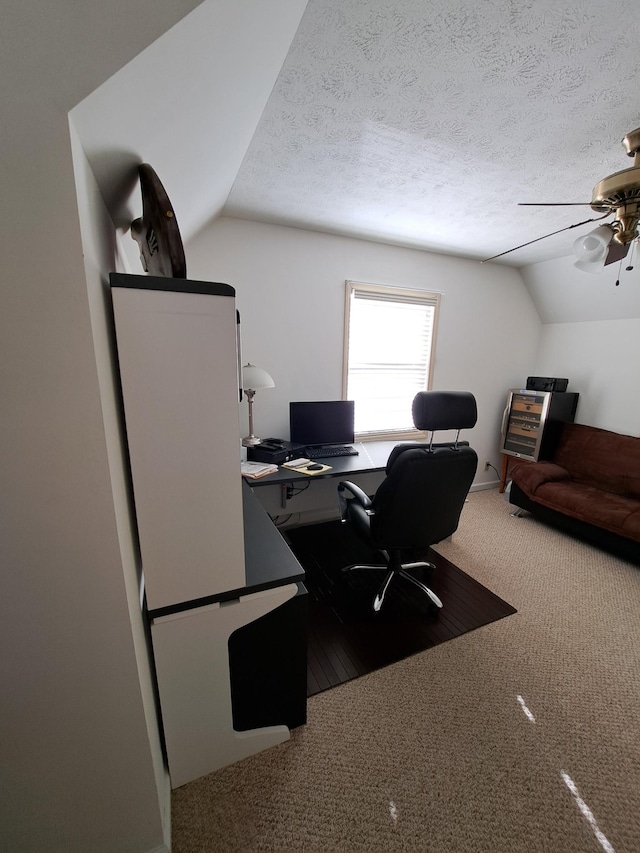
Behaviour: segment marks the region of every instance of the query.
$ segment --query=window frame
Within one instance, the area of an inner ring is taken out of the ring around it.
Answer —
[[[345,301],[343,347],[343,369],[342,398],[347,399],[349,369],[350,321],[353,291],[362,291],[373,295],[378,294],[387,298],[398,295],[400,301],[410,300],[418,304],[422,303],[434,308],[430,348],[430,355],[424,390],[431,390],[435,363],[437,333],[442,292],[362,282],[351,280],[345,280]],[[406,429],[356,433],[354,438],[358,441],[418,439],[424,437],[424,433],[414,428]]]

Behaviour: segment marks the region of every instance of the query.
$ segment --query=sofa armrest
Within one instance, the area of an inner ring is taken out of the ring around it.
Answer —
[[[526,494],[530,496],[534,495],[539,487],[545,483],[565,481],[571,479],[569,472],[560,466],[550,462],[543,461],[529,464],[522,464],[515,467],[512,472],[512,479],[520,488]]]

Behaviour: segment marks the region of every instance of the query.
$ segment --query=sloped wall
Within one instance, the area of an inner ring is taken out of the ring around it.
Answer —
[[[607,267],[598,275],[581,272],[573,266],[574,257],[564,257],[523,268],[521,273],[543,322],[535,369],[536,375],[565,377],[570,379],[569,390],[581,393],[576,418],[578,422],[634,435],[640,435],[640,400],[634,392],[640,373],[640,265],[633,264],[634,270],[626,271],[629,261]]]
[[[95,849],[135,853],[163,848],[163,831],[142,703],[116,523],[88,295],[69,134],[68,110],[189,9],[188,0],[108,4],[45,4],[31,0],[11,0],[3,5],[0,98],[3,126],[3,203],[0,213],[0,238],[3,272],[1,324],[2,358],[2,529],[0,557],[3,573],[0,603],[2,774],[2,846],[5,850],[80,853]]]
[[[570,379],[569,390],[580,392],[576,421],[581,423],[636,436],[640,436],[640,398],[636,392],[640,371],[640,319],[609,320],[573,323],[546,324],[542,328],[538,357],[536,363],[536,374],[544,376],[562,376]]]

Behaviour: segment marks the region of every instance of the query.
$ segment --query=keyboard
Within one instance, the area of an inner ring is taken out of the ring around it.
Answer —
[[[328,445],[330,446],[313,446],[305,448],[305,454],[308,459],[317,459],[350,456],[355,456],[359,455],[359,451],[350,446]]]

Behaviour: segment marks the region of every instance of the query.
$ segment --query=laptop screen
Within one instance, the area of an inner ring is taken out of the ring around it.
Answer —
[[[307,445],[350,444],[354,443],[354,401],[316,401],[312,402],[290,402],[290,438],[291,442]]]

